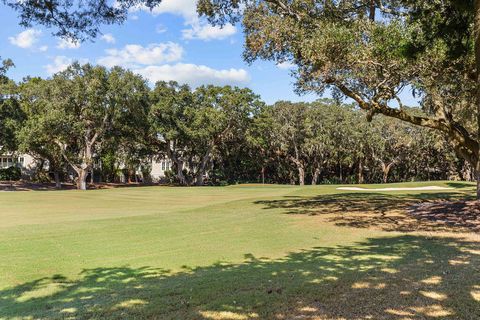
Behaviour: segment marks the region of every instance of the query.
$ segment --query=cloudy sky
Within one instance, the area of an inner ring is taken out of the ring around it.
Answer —
[[[103,26],[101,36],[94,41],[78,44],[52,37],[49,30],[38,26],[28,29],[20,27],[15,12],[0,3],[0,56],[13,59],[16,67],[8,73],[14,80],[19,80],[28,75],[46,77],[62,70],[74,60],[107,66],[119,65],[133,70],[142,75],[152,83],[159,80],[175,80],[181,83],[187,83],[194,87],[202,84],[233,85],[249,87],[262,97],[268,104],[278,100],[309,101],[316,99],[315,95],[299,96],[293,92],[293,82],[288,65],[277,66],[272,62],[259,61],[249,66],[242,60],[243,38],[241,26],[227,25],[222,29],[208,25],[205,21],[197,19],[195,8],[195,0],[165,0],[153,12],[139,8],[131,12],[128,19],[123,25]]]
[[[241,26],[228,25],[222,29],[213,27],[198,19],[195,10],[195,0],[164,0],[164,2],[152,12],[140,8],[131,12],[128,20],[122,25],[106,26],[102,27],[103,34],[93,42],[77,44],[55,38],[50,34],[50,30],[38,26],[28,29],[20,27],[15,13],[0,3],[0,56],[13,59],[16,67],[8,73],[14,80],[21,80],[24,76],[31,75],[46,77],[63,69],[74,60],[99,64],[109,67],[119,65],[136,71],[153,83],[158,80],[174,80],[196,86],[203,84],[233,85],[250,87],[266,101],[270,103],[280,99],[286,99],[298,101],[315,99],[314,96],[297,96],[293,91],[293,80],[287,66],[277,66],[272,62],[257,62],[249,66],[242,60],[243,38]]]

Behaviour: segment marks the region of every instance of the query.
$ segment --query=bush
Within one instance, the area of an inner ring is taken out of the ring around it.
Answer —
[[[178,180],[176,174],[171,170],[165,170],[164,173],[164,182],[167,184],[174,184],[178,183]]]
[[[17,181],[21,179],[21,169],[17,167],[8,167],[10,168],[0,169],[0,180],[2,180],[7,181],[5,180],[12,181]]]

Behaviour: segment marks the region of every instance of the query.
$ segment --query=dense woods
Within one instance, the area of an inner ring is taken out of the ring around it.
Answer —
[[[252,62],[259,59],[292,64],[298,92],[331,93],[336,102],[325,101],[309,104],[278,103],[273,106],[264,106],[253,93],[234,88],[201,87],[194,90],[174,84],[158,84],[152,92],[142,93],[148,105],[133,109],[116,108],[116,99],[131,99],[121,95],[105,103],[106,109],[98,108],[84,115],[85,106],[95,104],[94,91],[106,97],[115,96],[112,86],[104,84],[115,80],[110,71],[98,69],[95,73],[104,73],[106,83],[94,78],[72,85],[73,92],[78,91],[77,96],[70,99],[82,107],[73,108],[62,102],[51,103],[52,110],[63,117],[61,126],[54,124],[49,134],[49,151],[62,153],[60,167],[74,169],[81,188],[86,172],[92,169],[95,158],[103,158],[110,168],[109,179],[113,179],[118,163],[134,172],[139,168],[148,169],[148,157],[168,157],[175,163],[170,180],[183,184],[204,184],[203,178],[215,181],[262,181],[296,183],[327,181],[351,181],[366,182],[456,177],[466,179],[477,176],[477,198],[480,198],[480,0],[327,0],[199,0],[197,11],[213,25],[242,24],[245,36],[245,61]],[[76,41],[92,39],[101,33],[101,25],[124,22],[131,8],[140,5],[154,9],[162,0],[91,1],[61,1],[50,2],[1,0],[19,14],[20,25],[27,26],[38,24],[51,28],[53,35]],[[12,62],[6,61],[1,69],[3,90],[1,123],[3,146],[32,149],[25,140],[33,128],[16,130],[10,116],[18,117],[22,127],[32,115],[25,108],[25,93],[11,93],[12,85],[3,75]],[[404,101],[404,92],[411,92],[420,102],[420,108],[409,108]],[[75,127],[75,136],[59,133],[75,120],[81,118],[83,124]],[[15,94],[24,102],[17,115]],[[69,76],[63,73],[46,82],[56,81]],[[354,101],[354,106],[344,106],[340,101]],[[129,125],[121,122],[136,119]],[[384,116],[400,121],[393,123]],[[369,120],[369,124],[356,118]],[[46,127],[51,124],[44,118]]]
[[[33,177],[39,181],[54,180],[59,188],[62,180],[73,180],[80,189],[85,189],[88,176],[91,181],[118,182],[120,173],[129,175],[130,180],[150,182],[149,171],[152,160],[168,159],[173,164],[162,182],[183,185],[226,184],[248,182],[299,184],[336,183],[360,183],[447,179],[472,179],[472,169],[469,163],[457,157],[444,138],[433,131],[383,116],[368,120],[368,114],[353,104],[347,104],[331,99],[323,99],[310,103],[296,103],[281,101],[268,106],[249,89],[234,87],[202,86],[195,89],[172,82],[158,82],[152,89],[142,77],[118,67],[108,69],[98,66],[74,64],[65,70],[48,79],[32,78],[16,83],[3,76],[1,109],[3,128],[9,132],[2,135],[3,152],[28,153],[36,159],[38,168]],[[409,112],[421,114],[422,110],[413,108]]]

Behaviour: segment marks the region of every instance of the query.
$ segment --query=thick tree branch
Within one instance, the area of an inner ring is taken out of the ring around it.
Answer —
[[[478,154],[479,147],[478,142],[472,138],[466,129],[458,123],[444,119],[436,119],[423,116],[416,116],[410,114],[401,108],[394,108],[390,107],[385,104],[373,101],[374,102],[367,102],[358,94],[340,82],[330,79],[327,81],[334,85],[344,94],[354,100],[358,104],[360,108],[369,112],[373,115],[378,113],[420,126],[434,129],[446,133],[450,140],[452,140],[460,146],[469,150],[474,154]]]

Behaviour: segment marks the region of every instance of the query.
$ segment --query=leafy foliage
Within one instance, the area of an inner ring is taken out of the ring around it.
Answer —
[[[477,164],[479,147],[477,139],[476,111],[478,82],[477,67],[480,63],[473,53],[477,41],[474,31],[475,10],[473,1],[409,0],[387,0],[383,1],[349,0],[336,1],[282,0],[199,0],[199,13],[207,16],[214,25],[241,21],[245,29],[245,59],[250,62],[259,59],[273,60],[279,62],[289,61],[298,66],[293,72],[297,79],[297,89],[301,92],[308,91],[320,94],[331,89],[336,97],[347,97],[353,99],[359,107],[367,112],[367,116],[370,120],[378,113],[413,124],[438,130],[464,159],[473,167]],[[401,93],[410,90],[421,100],[423,113],[413,112],[404,106]]]
[[[0,181],[17,181],[21,179],[21,169],[17,167],[13,166],[10,167],[2,169],[0,169]]]
[[[50,1],[26,0],[22,1],[10,0],[2,0],[2,2],[17,11],[19,15],[21,25],[25,27],[30,27],[34,24],[39,24],[54,29],[53,34],[57,36],[74,40],[84,40],[96,37],[100,31],[100,25],[108,24],[122,23],[126,20],[129,9],[136,6],[143,5],[151,9],[162,2],[159,0],[118,0],[114,1],[102,0],[60,0]]]

